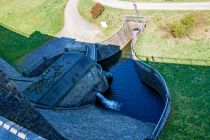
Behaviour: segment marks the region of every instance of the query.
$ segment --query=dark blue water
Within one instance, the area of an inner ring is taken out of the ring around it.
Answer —
[[[161,98],[158,93],[157,93],[152,89],[148,86],[146,85],[139,79],[134,66],[134,61],[128,58],[123,58],[123,56],[119,54],[117,54],[117,55],[110,59],[106,60],[101,63],[104,69],[112,73],[113,75],[113,80],[110,86],[110,90],[109,91],[106,95],[109,99],[114,100],[122,104],[121,110],[120,111],[125,114],[134,118],[147,122],[157,123],[160,118],[161,114],[163,110],[163,102]]]

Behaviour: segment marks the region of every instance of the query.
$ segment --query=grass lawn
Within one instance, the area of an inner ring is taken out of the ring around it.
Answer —
[[[21,57],[22,57],[40,46],[47,41],[60,30],[63,26],[64,10],[65,4],[67,0],[24,0],[26,1],[18,0],[0,0],[0,57],[5,59],[14,66],[17,64]]]
[[[166,140],[171,139],[178,140],[182,139],[191,140],[206,140],[210,139],[210,134],[209,130],[210,126],[210,118],[209,120],[210,112],[210,67],[205,66],[201,66],[180,64],[151,62],[147,62],[152,66],[158,70],[164,77],[169,88],[172,98],[172,107],[169,119],[166,126],[160,136],[160,140]]]
[[[127,1],[136,2],[134,1],[139,2],[209,2],[209,0],[121,0],[123,1]]]
[[[155,67],[163,76],[168,84],[172,98],[172,109],[169,120],[163,132],[159,138],[164,140],[173,139],[210,139],[210,118],[209,120],[210,112],[210,39],[210,11],[199,11],[195,12],[189,11],[140,11],[141,15],[148,17],[150,21],[142,35],[138,41],[136,50],[139,57],[145,56],[142,58],[148,57],[149,59],[148,63]],[[101,38],[104,38],[119,30],[122,22],[122,17],[125,15],[135,14],[133,11],[115,9],[106,7],[104,12],[98,19],[94,20],[92,19],[89,11],[93,2],[92,0],[80,0],[78,8],[83,17],[99,26],[101,21],[106,21],[108,25],[108,29],[102,29]],[[174,38],[169,34],[165,28],[169,22],[189,14],[196,14],[199,22],[194,31],[188,37],[180,38]]]

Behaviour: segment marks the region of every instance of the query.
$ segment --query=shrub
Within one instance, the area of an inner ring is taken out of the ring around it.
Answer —
[[[189,33],[191,33],[195,26],[197,21],[197,19],[195,15],[187,15],[185,16],[181,19],[174,21],[171,23],[170,24],[170,31],[172,35],[172,36],[177,37],[182,37],[188,34]]]
[[[194,27],[196,23],[197,19],[195,15],[188,15],[184,17],[183,17],[181,21],[182,24],[185,25],[186,30],[189,32],[191,32]]]
[[[99,17],[97,16],[100,16],[103,12],[105,10],[104,6],[99,3],[96,3],[92,6],[91,11],[92,17],[95,19]]]
[[[177,21],[172,23],[171,23],[170,27],[171,33],[174,37],[181,37],[185,35],[186,31],[185,27],[181,22]]]

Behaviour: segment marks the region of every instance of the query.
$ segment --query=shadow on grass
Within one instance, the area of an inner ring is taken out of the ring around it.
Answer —
[[[43,34],[37,31],[28,36],[24,34],[18,32],[8,27],[3,27],[5,26],[0,25],[0,57],[4,59],[11,64],[17,68],[17,64],[21,57],[22,57],[34,50],[42,45],[50,39],[54,37],[44,34]]]
[[[164,131],[161,136],[161,139],[167,139],[172,136],[175,139],[206,139],[207,134],[209,134],[209,120],[210,110],[209,112],[210,104],[210,66],[187,65],[185,64],[164,63],[144,61],[159,71],[163,76],[169,88],[171,94],[172,100],[172,108],[169,120]]]

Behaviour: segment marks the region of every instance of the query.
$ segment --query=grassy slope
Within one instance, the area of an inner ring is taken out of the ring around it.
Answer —
[[[192,12],[161,12],[158,14],[154,14],[154,13],[149,17],[151,18],[150,22],[145,30],[145,31],[139,39],[137,45],[137,53],[142,56],[146,56],[150,57],[152,56],[158,61],[168,62],[175,63],[205,65],[206,65],[210,66],[210,30],[210,12],[204,11],[206,12],[194,12],[194,14],[200,15],[197,17],[204,17],[201,15],[204,15],[205,19],[200,18],[199,22],[203,21],[196,27],[200,29],[196,29],[195,33],[191,34],[189,34],[189,37],[186,37],[182,39],[178,38],[174,38],[169,35],[167,35],[168,33],[162,31],[162,26],[167,24],[169,20],[173,21],[175,17],[181,17],[186,14],[192,14]],[[194,59],[192,61],[186,60],[178,60],[177,59]],[[175,60],[169,59],[166,58],[176,58]],[[163,59],[157,58],[155,57],[163,57]],[[201,60],[208,60],[208,62],[204,61]]]
[[[171,93],[172,99],[172,108],[169,119],[166,126],[163,131],[160,138],[162,140],[169,140],[167,139],[179,140],[183,139],[188,140],[205,140],[210,139],[210,134],[209,130],[210,126],[210,122],[209,118],[210,112],[210,67],[205,67],[188,65],[174,64],[159,63],[153,62],[148,62],[162,74],[166,81]]]
[[[5,59],[11,64],[15,65],[20,58],[35,49],[39,47],[48,40],[54,35],[62,28],[63,24],[63,19],[64,7],[67,0],[25,0],[24,2],[21,0],[0,0],[0,57]]]
[[[137,51],[139,56],[141,55],[178,58],[187,59],[202,59],[200,61],[192,62],[193,65],[188,65],[190,61],[185,61],[167,60],[168,63],[148,62],[153,66],[159,70],[159,71],[164,77],[169,86],[172,97],[172,111],[166,127],[161,135],[160,139],[208,139],[210,135],[209,129],[210,125],[209,117],[210,113],[210,69],[209,64],[203,61],[202,60],[210,60],[210,41],[209,37],[210,23],[210,11],[202,12],[195,12],[195,14],[199,14],[207,19],[200,30],[196,35],[191,35],[192,41],[188,38],[182,39],[164,38],[164,33],[160,30],[160,26],[164,24],[168,21],[178,17],[182,17],[186,14],[192,13],[191,11],[187,12],[163,11],[140,11],[142,15],[149,17],[150,21],[143,35],[139,38]],[[103,37],[109,35],[110,35],[120,28],[123,15],[133,14],[133,11],[119,10],[106,7],[105,12],[96,20],[91,19],[91,16],[89,12],[92,2],[91,0],[80,0],[79,10],[82,16],[94,23],[100,26],[100,21],[106,21],[109,27],[107,29],[103,29]],[[204,66],[196,66],[198,65],[206,65]]]
[[[129,1],[134,2],[132,1],[141,2],[209,2],[209,0],[121,0],[124,1]]]

